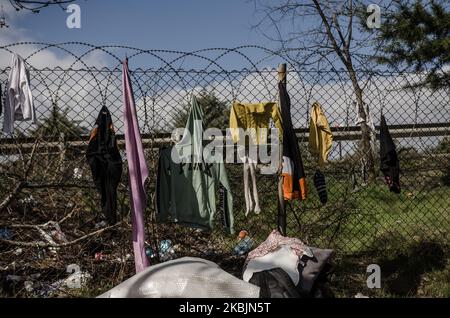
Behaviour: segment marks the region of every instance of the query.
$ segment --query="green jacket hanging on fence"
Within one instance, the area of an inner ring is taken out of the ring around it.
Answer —
[[[158,168],[157,187],[157,221],[162,222],[173,222],[196,228],[212,229],[216,212],[216,195],[219,191],[220,207],[223,213],[222,219],[224,226],[229,233],[234,234],[232,206],[233,200],[225,166],[222,160],[211,162],[211,157],[203,158],[203,112],[193,96],[189,115],[184,134],[180,142],[171,147],[161,148]]]

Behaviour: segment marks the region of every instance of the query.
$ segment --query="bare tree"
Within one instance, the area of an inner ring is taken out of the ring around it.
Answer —
[[[254,27],[260,30],[266,38],[277,43],[288,60],[300,68],[311,67],[315,66],[319,68],[325,64],[329,67],[335,68],[344,67],[352,84],[355,99],[357,106],[362,134],[361,142],[364,162],[368,170],[369,180],[373,180],[376,176],[374,158],[371,142],[372,131],[368,123],[368,107],[364,104],[363,87],[358,76],[358,69],[369,69],[371,61],[367,54],[374,54],[377,50],[373,46],[372,40],[375,36],[375,32],[371,32],[362,23],[368,15],[366,11],[368,3],[357,0],[329,0],[325,1],[311,0],[283,0],[276,4],[268,0],[254,0],[255,7],[258,20]],[[390,3],[386,3],[384,7],[389,7]]]

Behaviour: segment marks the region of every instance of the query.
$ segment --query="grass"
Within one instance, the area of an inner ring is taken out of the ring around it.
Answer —
[[[372,297],[450,297],[450,250],[449,246],[450,220],[450,187],[439,184],[439,176],[414,171],[414,166],[409,174],[404,176],[401,195],[391,193],[381,180],[353,191],[345,170],[326,173],[329,201],[324,206],[320,203],[312,181],[308,179],[309,190],[308,199],[303,202],[294,201],[287,211],[288,235],[299,238],[309,245],[321,248],[333,248],[336,253],[333,263],[334,269],[329,286],[336,297],[352,297],[359,292]],[[197,233],[193,230],[175,226],[158,225],[156,229],[158,239],[171,239],[174,244],[182,246],[178,256],[188,255],[208,258],[218,263],[221,267],[239,277],[245,257],[237,258],[232,256],[232,251],[237,242],[236,235],[225,234],[219,225],[212,233]],[[244,229],[248,231],[258,246],[276,226],[277,213],[276,176],[258,176],[258,188],[262,211],[259,215],[251,214],[245,218],[245,203],[242,188],[242,166],[228,167],[228,174],[233,187],[235,227],[236,233]],[[92,227],[94,214],[98,212],[98,195],[95,190],[89,189],[84,193],[59,191],[40,193],[33,189],[33,195],[39,204],[28,217],[36,218],[35,223],[46,222],[53,213],[58,220],[66,213],[65,202],[57,198],[69,198],[80,206],[80,214],[77,218],[79,224],[72,224],[77,229],[83,224],[83,230],[88,231]],[[92,265],[87,260],[83,266],[94,275],[93,280],[86,288],[78,291],[69,297],[90,297],[97,296],[135,273],[132,260],[123,265],[102,263]],[[129,232],[122,232],[120,242],[121,251],[96,240],[88,242],[79,250],[73,249],[72,254],[66,250],[61,255],[61,263],[79,262],[85,259],[92,260],[94,252],[105,251],[114,254],[132,253]],[[367,288],[366,282],[367,276],[366,269],[369,264],[380,264],[382,275],[382,289],[376,290]],[[120,200],[119,209],[127,217],[128,206],[126,188],[123,188],[120,197],[124,196],[125,201]],[[67,276],[65,267],[55,268],[59,271],[58,278]],[[51,284],[55,275],[49,274],[47,278]],[[25,255],[32,255],[34,251],[30,250]]]
[[[430,182],[424,182],[417,184],[405,182],[401,194],[390,193],[385,183],[378,181],[353,192],[347,179],[331,178],[327,182],[329,200],[326,205],[320,205],[312,180],[308,180],[309,194],[307,201],[293,203],[287,214],[288,235],[300,238],[307,244],[323,248],[333,248],[336,253],[334,261],[334,272],[330,286],[336,297],[353,297],[359,292],[372,297],[450,297],[450,250],[449,246],[450,220],[450,187]],[[241,195],[237,190],[234,196],[240,203],[235,210],[236,230],[245,229],[255,236],[256,245],[264,239],[276,225],[277,199],[273,192],[260,196],[263,208],[263,213],[245,218]],[[382,289],[368,289],[366,284],[367,274],[366,269],[369,264],[379,264],[382,272]],[[261,192],[276,186],[273,179],[259,182]],[[221,239],[221,245],[226,248],[236,243],[235,237],[229,236]]]
[[[351,255],[344,255],[335,260],[335,271],[330,286],[337,297],[352,297],[359,292],[372,297],[450,297],[450,250],[448,245],[441,241],[421,239],[417,242],[403,242],[399,245],[397,240],[391,241],[386,237],[384,252],[366,251]],[[381,269],[381,289],[369,289],[366,284],[367,275],[365,270],[369,264],[378,264]]]

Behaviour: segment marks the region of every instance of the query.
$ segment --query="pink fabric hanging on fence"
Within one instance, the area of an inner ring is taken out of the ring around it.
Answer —
[[[132,226],[133,244],[136,272],[139,273],[150,265],[145,253],[145,244],[144,219],[143,215],[146,207],[146,196],[144,184],[148,174],[148,170],[144,155],[144,152],[137,118],[133,92],[130,79],[127,58],[123,62],[123,70],[122,77],[124,104],[124,127],[126,151],[129,173],[130,202],[132,211]]]

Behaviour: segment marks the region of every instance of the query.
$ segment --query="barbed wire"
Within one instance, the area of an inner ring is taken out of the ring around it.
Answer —
[[[77,41],[58,43],[50,43],[35,41],[23,41],[25,42],[11,43],[6,45],[0,46],[0,50],[5,50],[13,54],[12,48],[24,46],[40,46],[40,48],[35,48],[29,55],[23,58],[27,61],[41,52],[51,49],[58,49],[75,58],[75,61],[72,66],[79,62],[83,64],[83,58],[95,51],[100,51],[116,60],[119,66],[125,56],[130,60],[144,54],[146,54],[158,60],[164,64],[160,69],[165,69],[175,71],[177,70],[171,65],[187,57],[193,57],[207,62],[206,66],[201,69],[205,70],[209,70],[212,65],[216,66],[218,70],[225,71],[224,67],[220,65],[219,61],[228,55],[234,54],[242,58],[248,65],[238,65],[238,70],[247,69],[258,71],[261,64],[273,57],[277,57],[286,62],[290,62],[298,67],[301,66],[301,61],[291,59],[288,53],[293,52],[304,52],[315,53],[317,50],[306,48],[293,48],[274,50],[264,47],[256,45],[245,45],[232,48],[214,47],[216,48],[206,48],[192,51],[188,51],[157,49],[145,49],[123,45],[96,45],[84,42]],[[253,49],[265,55],[254,63],[253,61],[254,57],[244,53],[243,51]],[[68,49],[71,46],[77,48],[88,48],[88,50],[80,55],[76,55],[73,51]],[[373,59],[374,56],[355,52],[355,56],[367,59]],[[126,52],[121,56],[112,52],[115,50],[125,50]],[[178,55],[172,59],[157,54],[169,55],[167,54]],[[203,56],[204,53],[209,54],[217,54],[214,56]],[[345,72],[343,68],[335,70]],[[398,69],[397,72],[403,72],[404,70]],[[307,71],[307,69],[302,69],[302,71]],[[134,53],[128,54],[129,51]],[[368,70],[360,70],[366,72]]]

